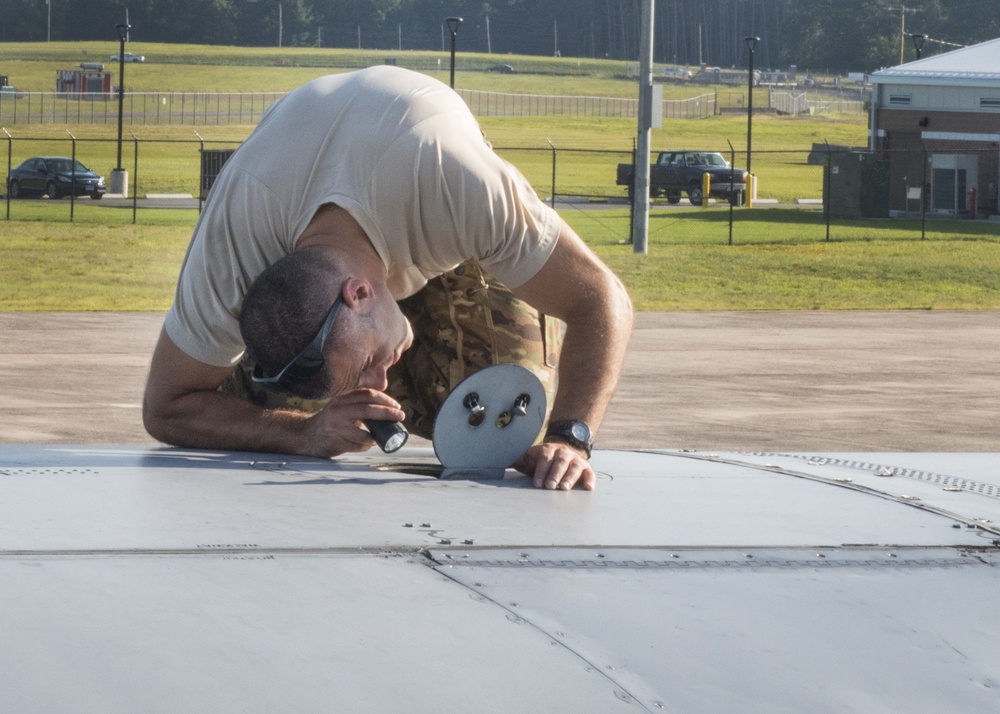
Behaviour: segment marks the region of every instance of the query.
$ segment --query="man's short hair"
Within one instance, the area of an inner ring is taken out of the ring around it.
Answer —
[[[245,295],[239,318],[240,330],[249,358],[267,374],[276,374],[306,347],[319,330],[347,278],[346,269],[330,249],[319,246],[294,251],[268,267],[252,284]],[[299,396],[312,399],[329,396],[330,380],[325,368],[307,382],[287,385],[288,390]],[[328,352],[337,342],[337,328],[336,323],[325,345]]]

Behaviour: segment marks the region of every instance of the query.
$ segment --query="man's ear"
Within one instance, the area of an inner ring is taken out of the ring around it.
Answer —
[[[349,277],[342,288],[341,295],[346,306],[350,309],[364,311],[369,307],[370,303],[366,302],[374,298],[374,288],[367,279],[359,277]]]

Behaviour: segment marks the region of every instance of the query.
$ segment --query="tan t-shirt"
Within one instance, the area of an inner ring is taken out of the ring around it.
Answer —
[[[228,161],[213,186],[184,261],[173,306],[164,325],[173,342],[194,359],[216,366],[235,365],[245,349],[238,329],[238,315],[246,289],[265,268],[291,252],[318,208],[331,202],[342,207],[360,224],[389,270],[389,287],[397,300],[417,292],[428,280],[473,257],[502,283],[514,289],[534,276],[551,254],[560,231],[557,215],[539,199],[524,177],[491,150],[473,116],[459,96],[434,78],[398,68],[383,66],[321,78],[300,87],[272,105],[250,137]]]

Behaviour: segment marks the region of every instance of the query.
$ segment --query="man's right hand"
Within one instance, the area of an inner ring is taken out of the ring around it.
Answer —
[[[335,397],[321,410],[307,418],[305,429],[305,443],[312,446],[308,455],[324,457],[331,457],[350,452],[360,452],[368,450],[376,443],[362,424],[364,420],[403,421],[406,416],[396,401],[383,392],[370,389],[357,389]]]
[[[357,389],[334,398],[324,409],[314,415],[289,409],[264,409],[238,397],[220,392],[219,388],[234,369],[205,364],[187,355],[162,331],[152,359],[143,405],[144,424],[151,436],[167,444],[191,448],[297,454],[326,457],[369,449],[376,443],[362,426],[364,419],[375,419],[401,421],[404,417],[398,403],[386,394],[373,389]]]

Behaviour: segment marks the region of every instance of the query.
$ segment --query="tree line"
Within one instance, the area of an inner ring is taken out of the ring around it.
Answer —
[[[446,17],[464,18],[456,36],[458,51],[632,60],[639,58],[641,0],[321,0],[0,0],[0,42],[31,41],[117,40],[115,25],[129,20],[131,41],[249,46],[314,46],[386,50],[447,50],[451,35],[443,22]],[[732,67],[747,66],[745,36],[761,37],[755,53],[755,67],[780,69],[796,64],[803,71],[866,72],[916,59],[909,34],[926,34],[923,57],[1000,36],[1000,5],[994,0],[898,0],[655,0],[654,61],[663,63]]]

